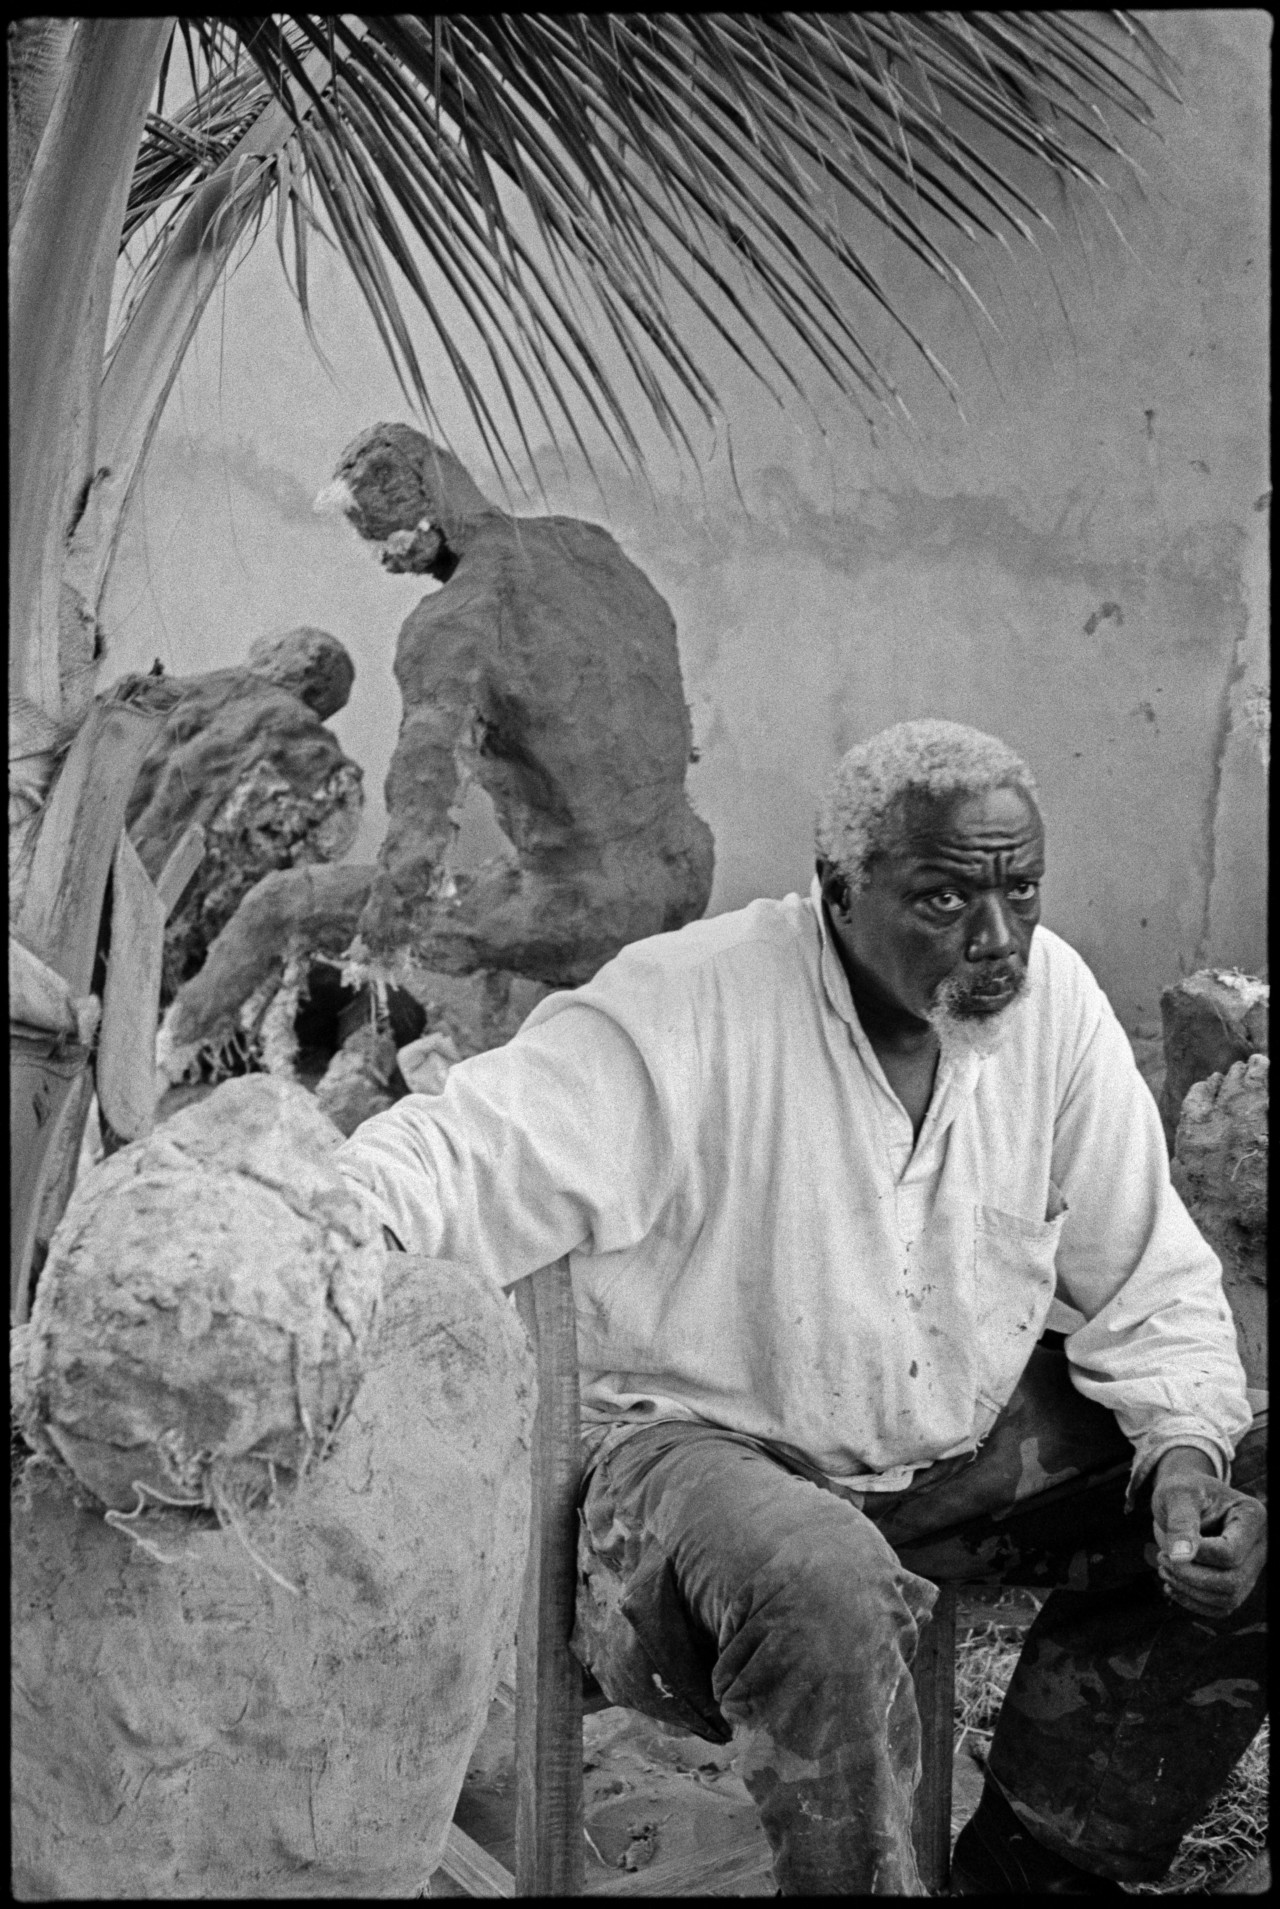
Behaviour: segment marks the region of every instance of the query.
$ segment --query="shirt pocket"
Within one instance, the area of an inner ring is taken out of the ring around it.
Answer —
[[[1055,1255],[1066,1218],[1066,1206],[1060,1199],[1050,1202],[1051,1219],[1034,1220],[989,1206],[977,1206],[975,1218],[974,1303],[978,1401],[989,1424],[1008,1401],[1042,1331],[1056,1287]]]

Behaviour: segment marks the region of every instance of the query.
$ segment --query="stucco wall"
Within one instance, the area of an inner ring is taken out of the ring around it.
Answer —
[[[925,273],[885,260],[892,293],[941,351],[962,390],[965,418],[887,328],[869,323],[868,336],[899,377],[915,422],[874,432],[819,395],[817,421],[783,413],[723,366],[743,509],[719,454],[700,489],[655,452],[655,498],[613,481],[604,503],[583,472],[567,479],[539,460],[552,506],[606,523],[674,607],[699,755],[689,787],[718,840],[713,912],[808,882],[812,810],[827,770],[848,743],[906,715],[945,714],[998,732],[1026,753],[1040,778],[1051,833],[1045,919],[1082,949],[1131,1030],[1154,1032],[1160,986],[1205,961],[1259,969],[1265,958],[1265,773],[1249,711],[1266,671],[1268,15],[1205,11],[1152,16],[1163,42],[1182,64],[1186,108],[1161,107],[1161,140],[1139,137],[1146,202],[1113,171],[1129,253],[1089,207],[1082,235],[1045,240],[1045,261],[974,276],[1001,329],[984,331]],[[366,771],[370,811],[357,855],[370,856],[383,829],[379,793],[400,712],[389,665],[398,624],[421,593],[421,580],[385,577],[343,524],[312,516],[310,503],[348,437],[376,418],[408,415],[358,303],[336,274],[320,275],[317,317],[338,385],[313,362],[265,242],[206,321],[166,421],[108,604],[111,674],[161,658],[179,673],[238,658],[267,629],[318,622],[350,644],[359,671],[352,703],[334,725]],[[496,498],[463,417],[449,413],[456,446]]]

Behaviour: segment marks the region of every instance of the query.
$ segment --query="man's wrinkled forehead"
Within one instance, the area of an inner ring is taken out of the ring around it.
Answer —
[[[985,791],[955,790],[941,792],[913,787],[902,792],[889,810],[881,836],[880,855],[922,866],[947,863],[994,854],[1013,854],[1022,857],[1043,857],[1044,827],[1033,796],[1012,784]]]

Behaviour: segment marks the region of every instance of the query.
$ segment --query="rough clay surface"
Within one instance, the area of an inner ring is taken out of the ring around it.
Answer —
[[[388,568],[422,570],[445,581],[410,614],[400,632],[395,667],[405,712],[387,783],[388,830],[360,934],[372,955],[386,957],[409,944],[423,965],[454,974],[497,968],[559,985],[580,984],[627,942],[681,925],[701,913],[711,893],[712,834],[689,806],[683,783],[692,741],[670,609],[605,529],[570,518],[513,519],[488,505],[457,462],[404,425],[378,425],[347,447],[336,476],[359,534],[384,542]],[[472,784],[488,798],[508,846],[471,870],[451,864],[460,809]]]
[[[375,875],[372,865],[346,864],[335,866],[306,865],[262,876],[211,945],[203,968],[179,989],[163,1020],[158,1059],[175,1078],[190,1050],[226,1039],[236,1026],[240,1008],[259,990],[273,993],[290,958],[340,955],[352,939]]]
[[[300,626],[282,635],[259,639],[249,650],[245,667],[290,692],[309,707],[322,722],[339,711],[347,704],[356,671],[349,654],[337,637],[312,626]]]
[[[403,1094],[403,1085],[397,1077],[396,1049],[393,1038],[385,1031],[366,1025],[349,1036],[335,1055],[316,1089],[316,1101],[322,1112],[347,1137],[364,1120],[392,1105]]]
[[[161,1564],[76,1500],[53,1469],[33,1461],[13,1505],[13,1888],[19,1899],[417,1895],[438,1863],[452,1810],[515,1624],[527,1537],[532,1361],[513,1309],[491,1282],[464,1269],[388,1256],[387,1289],[372,1362],[333,1452],[294,1489],[244,1520],[246,1538],[297,1595],[259,1570],[232,1531],[202,1528],[177,1511],[147,1514],[154,1544],[173,1561]]]
[[[379,1300],[384,1254],[379,1228],[329,1157],[339,1137],[309,1094],[267,1075],[232,1080],[83,1177],[53,1238],[32,1311],[27,1413],[35,1444],[56,1451],[101,1502],[125,1511],[135,1508],[134,1479],[169,1496],[205,1498],[218,1491],[240,1504],[268,1493],[274,1466],[297,1473],[321,1453],[357,1389]]]
[[[180,988],[165,1016],[158,1053],[162,1066],[175,1079],[192,1061],[198,1048],[224,1043],[242,1023],[242,1009],[254,998],[263,1014],[278,990],[286,965],[292,962],[304,972],[317,959],[337,960],[352,942],[375,876],[373,865],[343,864],[336,866],[305,866],[262,877],[214,942],[199,973]],[[485,970],[462,976],[437,973],[416,962],[411,951],[404,951],[391,966],[395,981],[422,1004],[428,1030],[450,1038],[458,1058],[484,1051],[507,1041],[548,990],[547,985],[509,972]]]
[[[461,976],[432,972],[408,962],[400,967],[404,986],[425,1008],[427,1032],[447,1037],[459,1059],[502,1045],[513,1036],[536,1004],[550,992],[548,985],[507,971],[482,970]]]
[[[143,764],[127,811],[127,826],[147,872],[155,878],[186,826],[199,821],[207,832],[204,860],[166,926],[163,999],[170,999],[182,983],[198,971],[210,945],[251,888],[268,872],[300,864],[336,862],[354,842],[362,807],[362,773],[312,709],[296,695],[246,668],[218,670],[177,684],[181,694]]]
[[[1199,1228],[1222,1261],[1224,1284],[1236,1323],[1238,1342],[1250,1385],[1267,1386],[1266,1275],[1269,1058],[1257,1052],[1189,1088],[1177,1132],[1172,1178]]]
[[[1166,1077],[1159,1104],[1171,1149],[1187,1091],[1195,1083],[1230,1068],[1233,1063],[1268,1049],[1269,984],[1234,970],[1202,970],[1161,991],[1161,1007]]]

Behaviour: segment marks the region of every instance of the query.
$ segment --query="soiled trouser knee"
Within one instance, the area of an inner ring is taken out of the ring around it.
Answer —
[[[660,1426],[627,1440],[596,1467],[584,1503],[584,1558],[589,1596],[580,1617],[578,1647],[610,1697],[656,1712],[654,1693],[690,1703],[711,1736],[718,1716],[740,1744],[739,1768],[758,1807],[784,1893],[921,1893],[911,1842],[912,1797],[919,1774],[919,1727],[910,1675],[918,1634],[936,1595],[934,1586],[906,1569],[869,1520],[844,1500],[787,1471],[751,1443],[707,1428]]]

